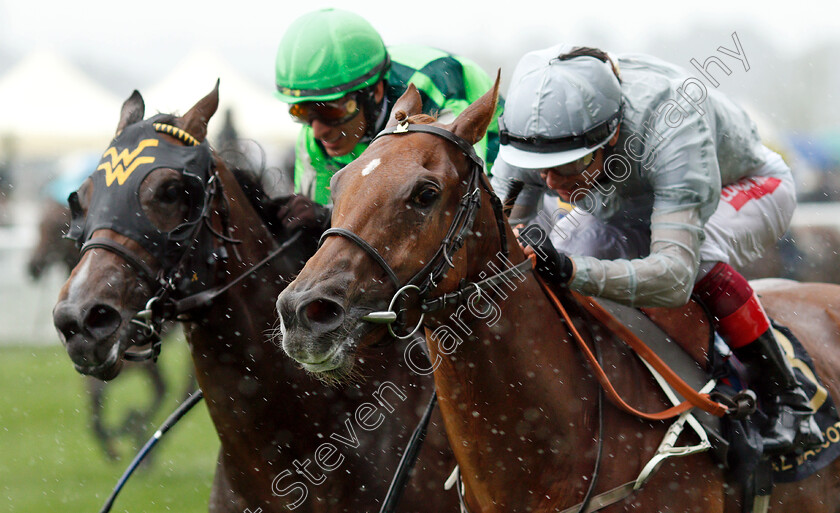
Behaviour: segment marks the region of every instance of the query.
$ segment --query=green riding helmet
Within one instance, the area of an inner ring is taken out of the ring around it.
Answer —
[[[328,101],[340,98],[349,92],[358,90],[374,84],[382,77],[389,67],[389,57],[380,35],[365,19],[351,12],[330,8],[312,12],[297,19],[286,31],[280,43],[276,59],[276,98],[291,104],[307,101]]]

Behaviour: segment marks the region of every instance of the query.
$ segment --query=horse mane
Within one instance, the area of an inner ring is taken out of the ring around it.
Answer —
[[[266,192],[262,181],[265,170],[265,162],[263,161],[259,169],[251,169],[243,167],[240,163],[247,157],[242,153],[229,150],[217,155],[218,159],[230,170],[248,200],[272,235],[278,240],[283,237],[283,227],[276,216],[281,206],[276,199],[271,198]],[[176,125],[179,118],[172,114],[158,113],[160,123]]]
[[[252,170],[241,168],[235,168],[230,170],[249,202],[254,208],[263,222],[275,238],[278,239],[282,238],[283,227],[277,215],[281,206],[277,199],[269,197],[265,190],[261,177],[262,173]]]

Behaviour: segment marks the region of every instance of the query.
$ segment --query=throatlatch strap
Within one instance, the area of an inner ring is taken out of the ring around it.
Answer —
[[[601,307],[595,303],[587,300],[585,296],[572,292],[573,297],[591,314],[617,335],[662,375],[675,390],[687,400],[678,405],[657,413],[648,413],[637,410],[623,400],[610,382],[608,377],[597,361],[595,356],[575,327],[569,315],[558,298],[542,278],[536,275],[537,280],[556,308],[566,321],[570,331],[589,362],[597,379],[613,403],[627,412],[644,419],[657,421],[672,418],[696,406],[720,418],[728,412],[726,407],[710,399],[708,394],[700,394],[688,385],[643,342],[627,328]]]

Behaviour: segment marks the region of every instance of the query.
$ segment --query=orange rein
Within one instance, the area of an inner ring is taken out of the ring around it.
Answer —
[[[648,413],[637,410],[623,400],[613,386],[597,359],[576,328],[561,301],[540,276],[534,273],[540,285],[550,299],[555,308],[565,320],[571,334],[578,344],[593,370],[596,377],[612,402],[624,411],[641,418],[654,421],[664,420],[675,417],[692,408],[697,407],[713,415],[720,417],[724,416],[729,408],[710,399],[709,394],[700,394],[686,383],[639,338],[599,305],[588,300],[585,296],[572,292],[573,297],[591,314],[616,334],[642,358],[664,377],[669,384],[686,400],[677,405],[657,413]],[[531,254],[530,258],[535,262],[535,256]]]

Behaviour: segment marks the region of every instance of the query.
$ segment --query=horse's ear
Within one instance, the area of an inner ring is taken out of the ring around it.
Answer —
[[[119,122],[116,131],[116,135],[119,135],[126,127],[143,120],[145,109],[145,105],[141,95],[137,90],[134,90],[130,97],[123,103]]]
[[[496,110],[500,78],[500,70],[498,70],[493,88],[480,98],[467,107],[455,120],[449,127],[451,131],[471,144],[475,144],[484,136]]]
[[[386,127],[395,126],[398,122],[397,116],[401,120],[413,115],[422,113],[422,101],[419,93],[414,84],[409,84],[407,89],[397,101],[391,111],[390,117]],[[398,115],[399,112],[403,113]]]
[[[182,128],[198,140],[203,142],[207,134],[207,124],[218,108],[219,102],[219,80],[217,79],[214,89],[207,95],[196,103],[187,113],[182,116]]]

